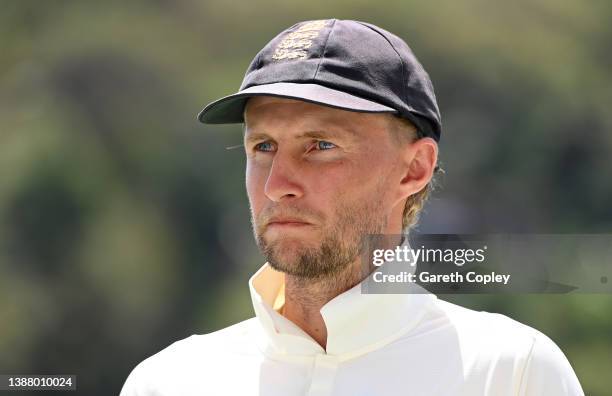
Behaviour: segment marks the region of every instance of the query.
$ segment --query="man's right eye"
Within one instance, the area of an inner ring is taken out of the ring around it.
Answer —
[[[271,142],[262,142],[255,145],[254,148],[255,151],[259,151],[268,152],[273,151],[273,146]]]

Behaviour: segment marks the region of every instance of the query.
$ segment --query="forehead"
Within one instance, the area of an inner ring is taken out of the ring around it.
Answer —
[[[267,96],[257,96],[248,99],[245,108],[244,117],[246,129],[262,126],[266,127],[291,125],[296,126],[312,123],[338,125],[349,129],[378,128],[387,128],[389,114],[362,113],[340,109],[299,100]]]

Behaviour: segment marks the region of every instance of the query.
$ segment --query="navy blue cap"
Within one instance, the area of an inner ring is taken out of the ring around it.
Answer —
[[[441,131],[441,119],[432,84],[428,75],[407,44],[397,36],[372,24],[351,20],[326,19],[300,22],[283,31],[268,43],[255,57],[248,68],[238,92],[210,103],[198,114],[200,122],[211,124],[242,123],[244,107],[249,98],[255,96],[273,96],[300,100],[351,111],[378,113],[394,113],[411,121],[417,128],[422,136],[430,136],[439,142]]]

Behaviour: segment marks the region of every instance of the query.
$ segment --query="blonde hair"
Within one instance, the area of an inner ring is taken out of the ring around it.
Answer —
[[[408,233],[418,222],[420,214],[428,198],[437,185],[436,175],[445,172],[439,165],[436,165],[432,178],[425,187],[407,198],[405,204],[402,217],[402,227],[403,233]],[[401,146],[408,143],[411,143],[423,137],[413,123],[406,119],[389,113],[389,132],[397,144]]]

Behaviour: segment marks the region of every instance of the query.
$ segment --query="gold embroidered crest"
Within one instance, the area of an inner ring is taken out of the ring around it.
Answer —
[[[277,46],[271,59],[277,60],[288,59],[302,59],[306,58],[308,48],[310,48],[312,44],[312,40],[317,37],[320,31],[326,24],[327,20],[318,20],[305,23],[295,31],[287,34]]]

